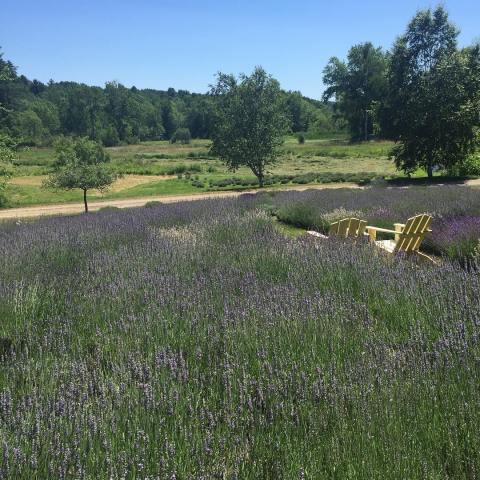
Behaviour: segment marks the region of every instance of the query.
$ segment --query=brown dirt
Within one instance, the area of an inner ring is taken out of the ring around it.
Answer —
[[[96,211],[105,207],[129,208],[136,207],[141,207],[149,202],[158,201],[162,203],[172,203],[186,201],[190,201],[213,198],[220,198],[237,197],[246,193],[259,193],[258,188],[257,190],[212,192],[195,194],[179,195],[150,196],[137,198],[114,200],[95,201],[89,202],[89,211]],[[32,218],[44,216],[76,214],[83,212],[84,208],[83,203],[66,203],[62,204],[55,204],[25,207],[0,210],[0,220],[5,219]],[[274,190],[275,191],[282,191],[289,190],[302,191],[310,189],[353,188],[363,188],[356,184],[350,183],[340,183],[338,184],[310,185],[271,189],[266,188],[264,191]]]

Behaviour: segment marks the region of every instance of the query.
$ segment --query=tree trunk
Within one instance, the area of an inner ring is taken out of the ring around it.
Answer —
[[[84,195],[84,199],[85,213],[88,213],[88,209],[87,196],[87,191],[85,188],[83,191]]]
[[[430,163],[428,166],[427,164],[427,174],[429,179],[432,179],[433,177],[433,167]]]
[[[364,131],[365,141],[368,141],[368,112],[366,108],[365,111],[364,127]]]
[[[258,176],[259,186],[261,188],[265,187],[264,186],[264,178],[263,174],[259,174]]]

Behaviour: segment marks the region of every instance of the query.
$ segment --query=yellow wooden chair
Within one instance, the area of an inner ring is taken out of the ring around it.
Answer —
[[[399,252],[412,253],[418,254],[422,258],[434,263],[433,259],[424,253],[420,252],[419,248],[426,234],[431,231],[429,228],[432,221],[432,216],[425,214],[421,214],[408,219],[406,224],[394,223],[394,230],[385,229],[371,226],[367,226],[366,229],[371,243],[374,244],[390,254],[394,254]],[[394,240],[386,240],[376,241],[377,232],[388,233],[394,234]]]
[[[361,237],[364,235],[367,224],[366,221],[354,218],[346,218],[331,224],[329,230],[329,237],[335,236],[343,238],[356,238]],[[328,238],[328,237],[317,232],[313,231],[308,231],[307,233],[314,236],[322,238]]]
[[[361,237],[364,235],[367,225],[366,221],[355,218],[346,218],[331,224],[329,231],[329,236],[337,236],[345,238],[356,238]]]

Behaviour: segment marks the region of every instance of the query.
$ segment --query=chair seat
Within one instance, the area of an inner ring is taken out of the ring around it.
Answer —
[[[382,241],[376,241],[375,244],[379,247],[385,250],[390,253],[393,253],[395,249],[396,245],[396,242],[393,240],[384,240]]]

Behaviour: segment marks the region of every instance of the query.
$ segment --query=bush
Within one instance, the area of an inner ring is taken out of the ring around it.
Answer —
[[[305,142],[305,135],[303,133],[299,133],[301,134],[298,134],[297,139],[299,144],[304,144]]]
[[[462,163],[453,166],[447,170],[448,175],[458,177],[480,176],[480,154],[468,156]]]
[[[107,128],[101,133],[101,138],[102,144],[106,147],[108,147],[117,146],[120,142],[119,136],[117,131],[115,127],[111,126]]]
[[[120,210],[120,208],[119,207],[111,206],[106,206],[99,209],[98,212],[111,212]]]
[[[165,170],[165,174],[170,175],[180,175],[194,172],[198,172],[198,173],[202,172],[202,168],[201,164],[192,164],[190,165],[180,164],[173,167],[169,168]]]
[[[171,143],[176,143],[178,142],[182,144],[189,144],[191,139],[190,129],[186,128],[178,128],[173,135],[171,139]]]
[[[150,201],[145,204],[145,208],[151,208],[156,207],[162,205],[162,203],[158,201]]]
[[[321,231],[325,231],[326,229],[325,221],[321,215],[319,215],[317,209],[311,203],[303,202],[296,202],[294,203],[286,203],[280,206],[280,207],[277,211],[277,218],[281,221],[295,226],[309,229],[313,229]]]

